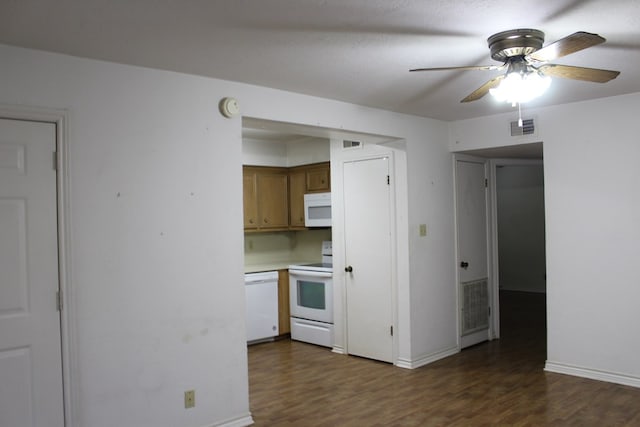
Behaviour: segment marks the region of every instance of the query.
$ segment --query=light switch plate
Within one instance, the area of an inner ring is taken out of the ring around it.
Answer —
[[[419,234],[422,238],[423,237],[427,235],[427,228],[426,224],[420,224],[419,227]]]
[[[186,409],[195,407],[195,390],[189,390],[184,392],[184,403]]]

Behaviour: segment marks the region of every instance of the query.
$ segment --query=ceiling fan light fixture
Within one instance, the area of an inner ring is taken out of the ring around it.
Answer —
[[[548,88],[551,82],[551,78],[543,75],[529,66],[527,72],[508,72],[504,79],[500,83],[497,87],[490,89],[491,95],[500,102],[507,102],[513,105],[519,104],[528,102],[542,95]]]
[[[551,61],[605,42],[605,38],[597,34],[580,31],[576,32],[545,46],[544,42],[545,34],[540,30],[524,28],[500,32],[490,36],[487,40],[492,59],[501,62],[500,66],[483,65],[425,68],[416,68],[409,71],[432,71],[501,70],[507,68],[507,72],[492,78],[464,98],[459,102],[466,103],[479,100],[490,92],[497,100],[509,102],[514,106],[530,101],[542,95],[548,88],[551,82],[551,77],[558,77],[589,82],[604,83],[616,78],[620,73],[619,71],[572,66],[549,63]]]

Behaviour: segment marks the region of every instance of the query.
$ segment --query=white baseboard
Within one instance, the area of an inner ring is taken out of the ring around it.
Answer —
[[[544,371],[569,375],[602,381],[640,388],[640,378],[628,375],[575,366],[557,362],[546,361]]]
[[[402,368],[409,369],[415,369],[428,364],[452,355],[456,354],[460,351],[457,346],[417,358],[412,360],[400,358],[396,361],[395,365]]]
[[[250,413],[248,413],[236,418],[230,419],[216,423],[206,427],[245,427],[253,424],[254,421]]]
[[[341,354],[346,354],[346,353],[343,347],[334,345],[332,349],[333,354],[334,353]]]

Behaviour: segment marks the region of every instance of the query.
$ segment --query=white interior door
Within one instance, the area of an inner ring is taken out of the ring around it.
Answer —
[[[59,427],[64,426],[60,326],[60,317],[57,305],[58,277],[56,183],[53,154],[56,149],[55,124],[0,119],[0,385],[0,426],[34,426]]]
[[[487,220],[486,187],[486,161],[481,159],[475,160],[464,160],[456,159],[456,216],[458,243],[458,263],[460,322],[461,349],[488,339],[490,305],[487,258]]]
[[[389,157],[344,162],[345,261],[346,269],[351,269],[346,274],[347,352],[351,354],[392,363],[393,343],[391,328],[393,324],[392,313],[391,239],[390,214]]]

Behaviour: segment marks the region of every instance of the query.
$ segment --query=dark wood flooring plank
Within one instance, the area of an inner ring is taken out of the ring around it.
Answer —
[[[501,339],[474,346],[455,355],[415,370],[401,369],[388,364],[351,356],[332,354],[329,349],[293,341],[285,340],[251,346],[249,350],[250,406],[256,426],[314,426],[321,427],[346,426],[626,426],[640,426],[640,389],[542,371],[546,356],[546,341],[544,295],[513,293],[501,293]]]

